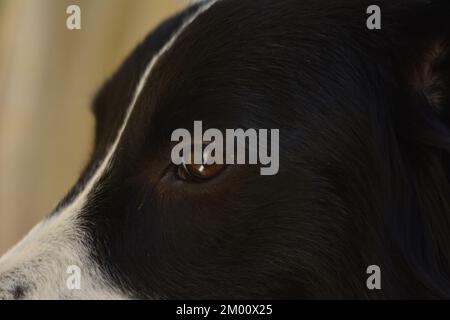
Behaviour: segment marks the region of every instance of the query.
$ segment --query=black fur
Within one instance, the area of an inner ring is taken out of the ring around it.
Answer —
[[[366,7],[374,1],[342,0],[224,0],[217,3],[184,31],[169,51],[161,58],[149,79],[126,128],[109,173],[99,184],[84,210],[85,226],[95,241],[92,255],[118,285],[140,298],[450,298],[450,185],[449,58],[447,49],[450,12],[445,1],[375,1],[382,9],[382,30],[369,31],[366,27]],[[178,179],[170,158],[170,133],[177,128],[192,128],[193,120],[202,120],[206,128],[280,128],[280,170],[277,176],[260,176],[256,166],[229,166],[219,177],[203,183],[191,183]],[[144,41],[100,92],[93,107],[98,120],[96,148],[85,175],[93,169],[114,138],[139,77],[152,57],[189,14],[183,13],[166,22]],[[369,291],[366,287],[366,268],[374,263],[382,269],[382,290]]]

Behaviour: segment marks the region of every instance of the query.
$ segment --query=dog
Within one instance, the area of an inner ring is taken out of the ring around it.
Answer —
[[[212,0],[196,2],[161,24],[131,54],[97,94],[91,106],[96,118],[95,148],[77,183],[54,210],[0,260],[0,299],[406,299],[450,299],[450,32],[450,9],[446,1],[421,0],[403,1],[377,1],[381,11],[381,29],[367,29],[369,0]],[[190,128],[200,119],[205,128],[230,128],[279,129],[279,171],[274,175],[260,175],[258,165],[225,165],[208,167],[204,176],[198,166],[174,165],[171,161],[171,133],[178,128]],[[370,290],[367,285],[367,267],[379,266],[382,287]],[[68,266],[77,266],[81,272],[79,289],[67,286]]]

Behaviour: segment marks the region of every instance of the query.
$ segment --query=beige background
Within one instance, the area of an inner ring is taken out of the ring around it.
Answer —
[[[0,0],[0,255],[18,240],[36,223],[49,212],[75,181],[89,153],[93,136],[93,118],[89,111],[89,104],[96,90],[140,40],[160,21],[185,5],[185,1],[180,0]],[[70,31],[66,29],[66,7],[71,4],[79,4],[82,12],[82,31]]]

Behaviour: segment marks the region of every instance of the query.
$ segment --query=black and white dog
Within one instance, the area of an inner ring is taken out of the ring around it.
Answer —
[[[288,298],[450,298],[450,10],[447,1],[420,0],[400,1],[380,0],[382,30],[370,30],[366,27],[368,0],[213,0],[198,2],[162,24],[141,43],[98,94],[92,106],[97,120],[95,149],[78,182],[54,211],[0,260],[0,299],[57,299]],[[212,169],[206,179],[195,179],[195,167],[176,166],[170,161],[172,131],[178,128],[191,128],[194,120],[201,120],[209,128],[280,128],[280,165],[278,175],[262,176],[253,165],[229,165],[220,170]],[[369,290],[366,285],[368,265],[381,267],[382,290]],[[67,266],[78,265],[82,271],[80,290],[67,289]]]

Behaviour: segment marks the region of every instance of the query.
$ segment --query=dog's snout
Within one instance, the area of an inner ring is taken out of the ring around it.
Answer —
[[[1,289],[0,287],[0,300],[12,300],[13,298],[13,297],[9,291],[7,290]]]
[[[14,300],[18,300],[23,299],[26,295],[27,288],[23,286],[19,285],[15,287],[14,288],[11,293]]]
[[[6,272],[0,273],[0,300],[18,300],[25,299],[26,295],[29,290],[29,286],[25,285],[23,281],[24,281],[25,277],[19,272],[13,271],[9,271],[11,272]]]
[[[10,289],[1,289],[0,287],[0,300],[21,300],[26,298],[26,292],[28,291],[27,287],[21,285],[17,285]]]

